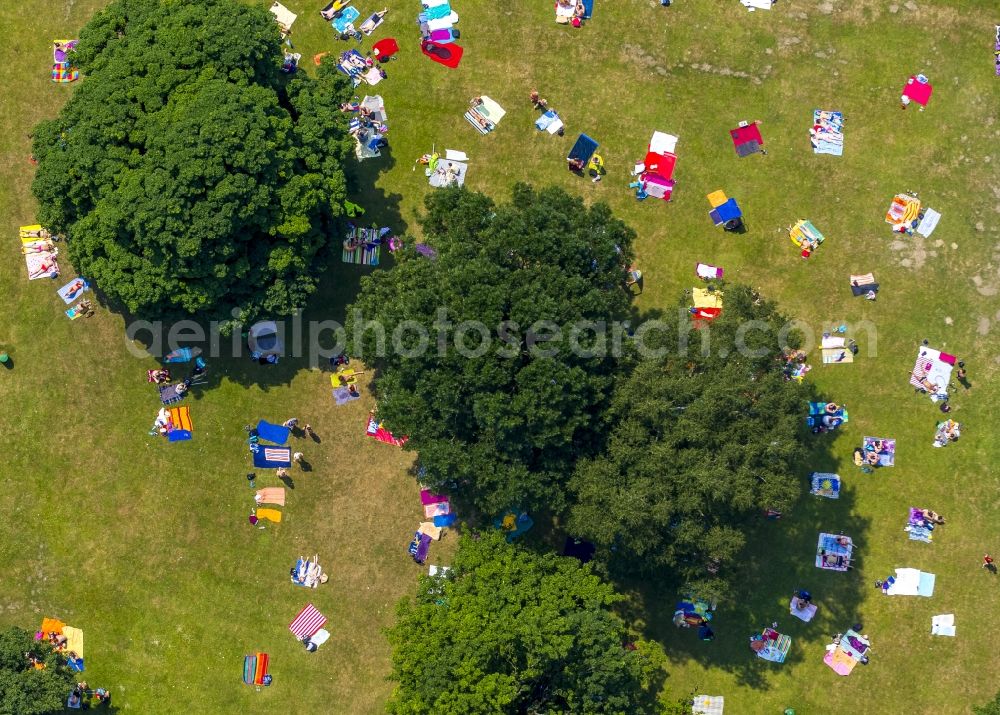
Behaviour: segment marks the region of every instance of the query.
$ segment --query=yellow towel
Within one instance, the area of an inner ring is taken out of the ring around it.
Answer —
[[[75,653],[79,658],[84,658],[84,634],[82,630],[71,626],[65,626],[63,630],[63,634],[67,639],[65,651]]]
[[[707,195],[707,198],[713,209],[729,201],[727,195],[721,190],[717,190]]]
[[[721,309],[723,306],[722,294],[717,291],[709,291],[704,288],[698,288],[696,287],[692,289],[693,303],[694,307],[699,308],[717,308]]]
[[[258,519],[265,519],[277,523],[281,523],[281,512],[275,509],[265,508],[260,508],[256,510],[256,515]]]

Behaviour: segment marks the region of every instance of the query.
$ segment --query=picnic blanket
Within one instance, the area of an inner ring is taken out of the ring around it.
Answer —
[[[184,363],[189,361],[201,352],[200,348],[193,349],[189,347],[183,347],[170,352],[163,359],[164,363]]]
[[[543,113],[535,122],[536,129],[540,131],[546,131],[553,135],[557,134],[560,130],[564,129],[564,124],[556,111],[550,109]]]
[[[696,275],[704,280],[719,279],[723,278],[724,271],[722,268],[702,263],[696,263]]]
[[[697,695],[694,698],[692,706],[692,715],[724,715],[724,696]]]
[[[284,6],[280,2],[275,1],[270,8],[271,13],[284,33],[290,32],[292,26],[297,17],[297,15]]]
[[[954,614],[943,614],[932,617],[931,635],[948,636],[954,637],[956,633],[955,619]]]
[[[317,557],[310,559],[299,557],[290,575],[290,581],[296,585],[311,588],[317,588],[322,580],[323,573]]]
[[[55,83],[70,83],[79,79],[79,70],[74,68],[67,62],[57,62],[52,65],[51,72],[51,81]]]
[[[439,516],[447,515],[451,513],[450,502],[446,499],[444,501],[423,505],[424,518],[433,518]]]
[[[258,444],[252,444],[250,448],[253,455],[253,464],[255,468],[270,469],[275,469],[281,467],[291,467],[291,449],[286,447],[275,447]]]
[[[822,362],[825,364],[842,364],[853,363],[854,359],[853,353],[848,348],[822,348]]]
[[[343,245],[342,258],[343,263],[372,266],[378,266],[380,261],[380,250],[381,246],[377,244],[372,245],[364,243],[360,243],[351,245],[345,240]]]
[[[367,36],[370,36],[374,31],[383,21],[383,17],[376,12],[367,18],[358,28],[362,32]]]
[[[567,156],[567,159],[580,160],[585,163],[589,162],[596,151],[599,145],[595,140],[585,134],[581,133],[578,137]]]
[[[256,426],[257,435],[259,439],[283,446],[287,441],[291,432],[289,428],[281,425],[270,423],[264,420],[259,420]]]
[[[813,116],[813,125],[810,131],[811,142],[815,154],[828,154],[839,156],[843,155],[843,127],[844,121],[843,114],[838,111],[827,111],[816,109]]]
[[[430,536],[432,540],[440,540],[443,530],[443,528],[434,524],[432,520],[428,522],[420,522],[418,529],[418,533]]]
[[[922,106],[927,106],[934,88],[922,74],[909,77],[902,90],[901,95]]]
[[[59,268],[55,254],[46,251],[38,253],[28,253],[24,256],[28,273],[29,280],[34,280],[42,278],[53,278],[59,276]]]
[[[84,658],[84,632],[80,629],[67,625],[62,628],[62,634],[67,639],[64,652],[69,653],[74,653],[80,658]]]
[[[452,42],[446,44],[434,41],[424,41],[421,45],[421,52],[432,60],[449,68],[458,68],[465,50],[462,47]]]
[[[925,238],[930,236],[936,227],[942,215],[932,208],[926,208],[922,219],[916,228],[916,232]]]
[[[737,155],[742,158],[763,151],[762,147],[764,143],[758,124],[754,123],[745,123],[735,129],[731,130],[730,133]]]
[[[268,520],[275,523],[280,523],[282,519],[282,513],[276,509],[266,508],[260,508],[255,510],[255,514],[258,520]]]
[[[865,295],[869,292],[878,292],[879,288],[879,284],[875,280],[872,272],[865,274],[852,274],[850,277],[850,282],[852,293],[855,297]]]
[[[349,387],[343,386],[333,388],[332,393],[336,405],[340,406],[352,401],[360,399],[360,393],[352,393]]]
[[[467,162],[457,161],[440,161],[439,159],[435,169],[428,169],[429,184],[433,187],[438,188],[443,188],[450,185],[463,186],[465,182],[468,166]]]
[[[340,34],[348,34],[349,27],[353,27],[353,23],[360,15],[360,11],[352,6],[348,6],[342,10],[340,16],[331,21],[331,26]]]
[[[936,575],[911,568],[895,568],[896,577],[887,579],[883,587],[883,594],[891,596],[913,596],[932,597],[936,579]]]
[[[483,95],[478,99],[482,102],[472,107],[465,113],[464,118],[478,131],[482,134],[486,134],[494,130],[496,126],[506,114],[505,110],[496,102],[486,95]],[[485,126],[476,118],[479,117],[485,120]]]
[[[58,289],[58,294],[67,305],[73,302],[89,289],[89,283],[84,279],[79,277],[70,281],[65,285]]]
[[[894,466],[895,448],[895,440],[893,439],[865,436],[863,439],[863,450],[866,454],[873,451],[877,451],[879,455],[879,466],[883,466],[887,467]],[[875,450],[880,443],[881,449]]]
[[[169,419],[172,427],[167,434],[168,441],[173,442],[191,440],[193,431],[193,423],[191,419],[190,410],[189,406],[185,405],[169,409]]]
[[[893,226],[893,230],[897,232],[907,232],[916,227],[921,207],[921,203],[919,199],[913,196],[901,193],[894,196],[886,213],[885,222]]]
[[[414,537],[409,546],[408,551],[416,563],[423,564],[428,556],[430,545],[432,540],[430,536],[419,531],[414,533]]]
[[[907,532],[909,540],[918,541],[926,543],[932,543],[933,531],[930,527],[920,524],[907,523],[903,530]]]
[[[269,657],[267,653],[257,652],[257,653],[246,655],[244,660],[243,683],[249,685],[263,685],[268,674]]]
[[[811,483],[810,494],[832,499],[838,499],[841,487],[841,480],[838,474],[831,473],[821,473],[815,472],[810,476]]]
[[[280,506],[285,506],[285,489],[282,487],[268,487],[256,491],[255,498],[255,502],[263,504],[272,504]]]
[[[847,676],[851,674],[858,661],[838,646],[833,649],[827,651],[824,656],[824,663],[834,670],[838,675]]]
[[[780,663],[784,662],[790,649],[791,641],[790,636],[780,633],[770,628],[766,628],[761,635],[751,639],[752,648],[757,656],[757,657],[771,662]],[[753,643],[763,643],[763,647],[753,647]]]
[[[790,614],[805,622],[810,622],[817,612],[818,608],[815,604],[809,603],[801,608],[796,608],[797,600],[794,596],[790,603]]]
[[[175,384],[159,386],[159,393],[162,404],[167,405],[173,404],[181,401],[186,396],[187,391],[180,393],[177,392],[178,385],[183,383],[177,383]]]
[[[849,567],[853,550],[853,541],[848,537],[827,533],[819,533],[815,563],[816,567],[827,570],[847,571]],[[846,539],[846,544],[840,541]]]
[[[692,290],[692,305],[696,308],[714,308],[721,309],[723,306],[723,293],[719,291],[711,291],[705,288],[694,287]]]
[[[372,54],[380,61],[390,58],[398,52],[399,48],[397,41],[393,38],[384,38],[374,43],[372,47]]]
[[[374,413],[370,413],[366,428],[366,435],[372,437],[379,441],[396,446],[403,446],[407,440],[405,436],[398,438],[393,435],[390,431],[384,428],[379,420],[375,417]]]
[[[823,243],[825,239],[824,235],[808,220],[799,220],[790,228],[789,233],[791,241],[800,248],[810,244],[818,245]]]
[[[926,346],[921,346],[918,350],[918,355],[909,378],[909,384],[917,389],[928,393],[933,401],[947,399],[947,392],[951,379],[953,368],[957,361],[957,357]]]
[[[289,625],[289,629],[297,639],[302,640],[310,637],[317,633],[327,622],[327,619],[310,603],[302,609]]]

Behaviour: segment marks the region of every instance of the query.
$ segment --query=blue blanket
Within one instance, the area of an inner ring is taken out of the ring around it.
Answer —
[[[442,19],[447,17],[452,13],[452,9],[448,3],[439,5],[425,9],[422,14],[429,20]]]
[[[579,159],[585,162],[589,161],[599,146],[597,142],[585,134],[581,134],[572,148],[567,158],[570,159]]]
[[[343,10],[341,16],[335,19],[331,23],[331,25],[338,33],[343,34],[347,31],[347,26],[351,24],[360,16],[360,12],[352,6],[349,6]]]
[[[264,469],[276,469],[280,467],[291,467],[291,449],[283,447],[275,447],[257,444],[253,444],[250,448],[253,455],[253,461],[254,467]]]
[[[256,427],[259,439],[281,445],[285,444],[289,437],[291,430],[285,426],[270,423],[264,420],[260,420]]]

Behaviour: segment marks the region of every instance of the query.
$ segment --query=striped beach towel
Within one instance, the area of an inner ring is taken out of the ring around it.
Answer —
[[[300,640],[312,636],[326,624],[327,620],[312,604],[309,604],[302,609],[289,626],[289,630]]]

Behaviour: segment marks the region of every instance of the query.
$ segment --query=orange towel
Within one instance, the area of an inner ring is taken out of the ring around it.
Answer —
[[[255,513],[258,519],[266,519],[276,523],[281,523],[281,512],[275,509],[264,508],[262,509],[257,509]]]
[[[190,408],[187,406],[169,408],[171,422],[174,428],[189,431],[193,431],[193,425],[190,414]]]
[[[281,487],[272,487],[270,488],[264,488],[257,491],[258,503],[273,504],[281,506],[285,506],[285,490]]]
[[[66,624],[60,620],[46,617],[43,620],[39,629],[45,636],[52,632],[61,635],[63,634],[63,630]]]

